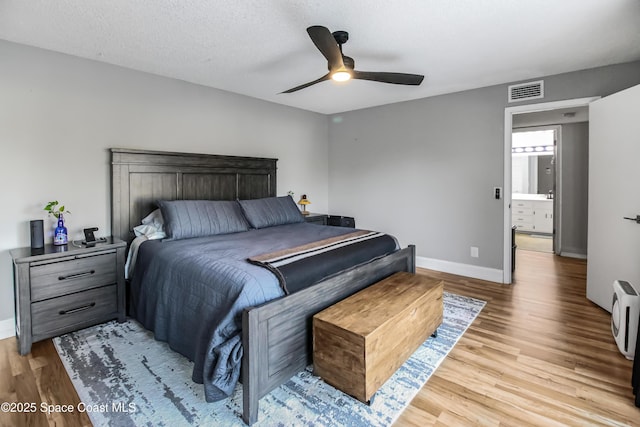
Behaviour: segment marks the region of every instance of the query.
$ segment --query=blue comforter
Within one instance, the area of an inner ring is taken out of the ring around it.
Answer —
[[[237,233],[174,241],[147,241],[141,245],[131,283],[130,313],[148,329],[153,331],[157,340],[166,341],[171,348],[195,362],[191,379],[198,383],[204,383],[206,401],[222,400],[231,394],[239,378],[242,355],[241,330],[243,309],[285,296],[277,277],[267,269],[246,262],[248,257],[301,245],[319,240],[353,232],[350,228],[324,226],[306,223],[297,223]]]

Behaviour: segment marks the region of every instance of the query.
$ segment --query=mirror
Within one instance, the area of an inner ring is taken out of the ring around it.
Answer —
[[[543,194],[547,195],[554,191],[555,183],[555,129],[523,130],[525,129],[512,132],[512,193],[525,194]]]
[[[514,155],[512,158],[512,193],[531,194],[547,194],[554,189],[554,183],[555,179],[554,172],[554,162],[553,155]]]

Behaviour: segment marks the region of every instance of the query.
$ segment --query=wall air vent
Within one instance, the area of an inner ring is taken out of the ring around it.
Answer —
[[[540,81],[531,82],[513,85],[508,86],[508,102],[516,102],[526,100],[538,99],[544,97],[544,83],[541,79]]]

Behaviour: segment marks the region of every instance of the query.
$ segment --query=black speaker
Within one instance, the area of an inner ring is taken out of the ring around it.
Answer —
[[[44,248],[43,220],[31,220],[30,223],[30,227],[31,249],[40,249]]]

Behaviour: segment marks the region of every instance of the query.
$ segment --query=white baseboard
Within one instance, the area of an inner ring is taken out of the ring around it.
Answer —
[[[9,318],[4,320],[0,321],[0,339],[3,339],[15,336],[15,319],[13,318]]]
[[[503,270],[489,268],[453,262],[440,260],[416,256],[416,266],[419,267],[458,275],[468,277],[500,283],[503,282]]]

